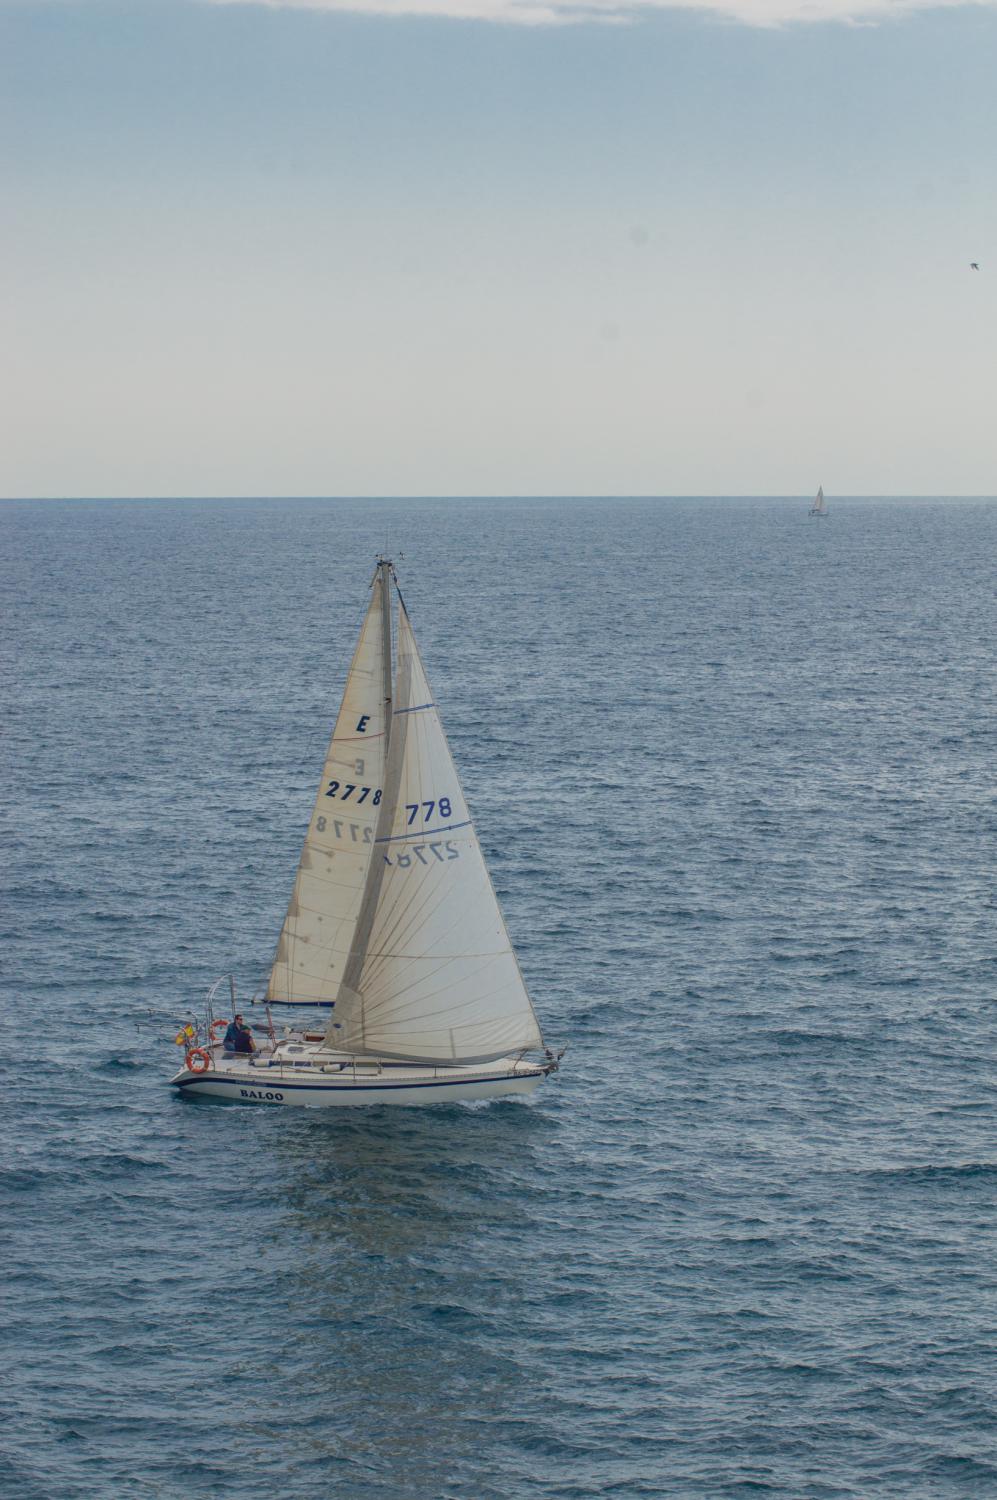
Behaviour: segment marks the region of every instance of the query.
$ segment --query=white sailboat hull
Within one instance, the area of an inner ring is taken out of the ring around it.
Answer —
[[[489,1099],[508,1095],[532,1093],[548,1070],[541,1065],[510,1059],[479,1067],[422,1067],[410,1064],[345,1063],[320,1066],[285,1062],[267,1057],[252,1061],[245,1057],[227,1058],[218,1047],[211,1047],[211,1067],[199,1073],[183,1067],[170,1082],[185,1096],[220,1098],[242,1103],[310,1107],[349,1107],[378,1105],[421,1106]]]

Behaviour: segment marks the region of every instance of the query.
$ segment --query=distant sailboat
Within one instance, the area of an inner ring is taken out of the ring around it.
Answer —
[[[222,981],[209,992],[204,1030],[187,1025],[175,1040],[186,1049],[185,1065],[171,1081],[184,1093],[284,1105],[429,1104],[531,1092],[560,1062],[545,1046],[486,866],[401,595],[398,599],[397,671],[392,677],[392,564],[379,558],[370,603],[349,672],[266,991],[267,1027],[252,1052],[226,1052],[220,1035],[228,1022],[213,1017],[211,1003]],[[324,1029],[288,1029],[278,1038],[269,1012],[271,1005],[323,1007],[330,1017]]]
[[[822,486],[820,486],[809,512],[810,516],[824,517],[828,515],[824,494]]]

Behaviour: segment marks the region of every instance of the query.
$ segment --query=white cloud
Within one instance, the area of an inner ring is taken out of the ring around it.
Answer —
[[[745,24],[764,27],[803,22],[870,24],[883,20],[898,19],[915,11],[973,5],[996,8],[997,0],[211,0],[217,4],[249,3],[262,4],[274,9],[302,9],[390,17],[437,17],[539,27],[582,23],[625,24],[653,11],[690,10],[715,15]]]

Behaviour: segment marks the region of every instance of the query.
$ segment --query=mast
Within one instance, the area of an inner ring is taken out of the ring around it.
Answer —
[[[392,649],[390,581],[393,569],[391,560],[379,555],[377,569],[377,586],[381,590],[382,660],[384,695],[384,753],[385,781],[374,838],[375,847],[379,836],[392,818],[394,796],[389,785],[387,772],[391,738],[392,704]],[[362,1001],[357,992],[376,912],[383,876],[383,862],[374,857],[369,865],[350,951],[344,969],[336,1004],[353,997],[360,999],[361,1028],[362,1024]],[[326,1035],[327,1042],[336,1045],[339,1028],[335,1007]]]
[[[383,678],[385,696],[384,703],[384,752],[386,761],[391,732],[392,700],[392,644],[391,621],[390,580],[392,569],[391,560],[378,556],[378,578],[381,591],[382,639],[382,656]]]

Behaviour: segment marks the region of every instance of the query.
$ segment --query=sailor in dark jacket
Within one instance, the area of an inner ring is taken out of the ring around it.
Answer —
[[[224,1037],[223,1045],[225,1053],[251,1053],[255,1051],[255,1045],[250,1030],[244,1023],[241,1015],[236,1014],[229,1026]]]

